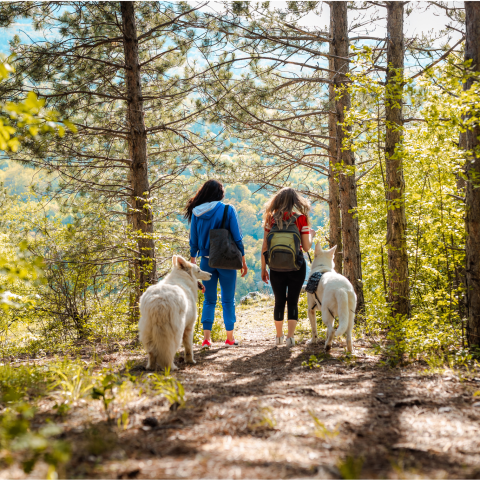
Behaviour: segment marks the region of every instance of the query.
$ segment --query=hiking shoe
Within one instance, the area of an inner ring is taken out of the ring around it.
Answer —
[[[276,337],[275,341],[275,345],[278,346],[282,344],[283,344],[284,340],[284,336],[283,335],[280,337]]]
[[[225,342],[225,345],[230,346],[238,346],[239,344],[239,342],[238,341],[234,339],[233,341],[229,341],[228,338]]]
[[[293,347],[294,345],[295,347],[295,341],[293,337],[288,337],[286,340],[286,346],[289,348]]]
[[[210,341],[206,339],[202,342],[201,348],[210,348],[212,346],[211,341]]]

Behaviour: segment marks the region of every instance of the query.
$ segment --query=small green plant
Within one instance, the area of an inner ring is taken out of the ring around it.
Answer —
[[[56,379],[53,387],[54,389],[53,396],[58,399],[55,407],[58,414],[65,415],[70,409],[73,403],[89,395],[95,383],[92,377],[92,369],[78,363],[74,364],[63,362],[60,364],[50,367],[50,371]]]
[[[226,330],[225,330],[224,326],[223,321],[218,318],[216,318],[211,331],[211,338],[213,342],[224,342],[227,338]]]
[[[429,367],[429,369],[432,373],[442,371],[444,368],[445,363],[445,359],[443,355],[441,354],[437,354],[434,352],[430,353],[432,354],[426,356],[426,361]]]
[[[320,366],[320,363],[323,362],[324,359],[318,359],[315,355],[311,355],[309,358],[309,360],[307,361],[302,362],[302,366],[307,367],[310,369],[317,368],[321,367]]]
[[[471,366],[474,362],[474,356],[472,352],[467,349],[462,349],[457,350],[453,355],[448,355],[448,361],[450,368],[459,367],[463,367],[467,368]]]
[[[128,428],[129,422],[129,415],[128,411],[124,411],[117,420],[117,426],[119,430],[125,430]]]
[[[249,423],[249,427],[251,430],[262,429],[274,429],[277,424],[272,408],[264,406],[258,408],[254,413],[252,422]]]
[[[310,410],[309,413],[314,422],[314,435],[319,438],[326,440],[328,438],[332,438],[338,435],[339,433],[338,427],[335,428],[335,430],[330,430],[326,427],[324,423],[321,422],[312,410]]]
[[[360,457],[348,456],[343,460],[339,460],[337,466],[343,479],[359,479],[361,474],[362,469],[364,460]]]
[[[337,358],[341,361],[348,366],[352,366],[356,363],[357,359],[357,357],[351,353],[346,351],[345,350],[344,354]]]
[[[17,403],[4,410],[0,417],[0,448],[3,452],[3,460],[7,465],[13,463],[15,459],[19,460],[25,473],[31,473],[37,461],[41,460],[48,465],[47,479],[56,479],[56,472],[59,466],[67,462],[70,457],[70,445],[64,441],[55,439],[61,432],[61,428],[56,425],[48,423],[34,432],[31,427],[31,421],[34,415],[34,408],[25,403]]]
[[[123,382],[117,378],[117,376],[111,373],[108,373],[101,377],[100,384],[93,387],[90,394],[93,399],[101,399],[103,404],[106,415],[109,422],[111,421],[110,410],[110,405],[115,399],[115,387]]]
[[[183,407],[185,404],[185,391],[183,386],[180,381],[176,379],[170,375],[170,369],[165,369],[165,373],[166,374],[162,375],[155,373],[150,374],[150,377],[153,378],[153,386],[155,390],[166,398],[171,405],[175,404],[179,407]]]
[[[48,394],[51,387],[51,379],[48,371],[44,368],[35,366],[27,365],[12,366],[8,364],[0,364],[0,390],[5,393],[7,390],[11,393],[15,392],[18,400],[26,395],[30,398],[40,397]]]

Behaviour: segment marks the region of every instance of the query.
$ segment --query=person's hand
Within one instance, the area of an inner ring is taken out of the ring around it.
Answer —
[[[245,277],[248,271],[248,268],[245,260],[243,260],[242,264],[241,273],[241,277]]]
[[[267,284],[268,284],[269,280],[269,274],[266,268],[263,268],[261,272],[261,277],[263,281]]]
[[[312,238],[316,235],[316,231],[315,230],[311,228],[310,231],[311,236]]]
[[[190,260],[191,263],[196,264],[196,257],[191,257]]]

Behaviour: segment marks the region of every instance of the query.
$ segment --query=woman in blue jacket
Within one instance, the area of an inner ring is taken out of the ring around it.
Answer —
[[[201,347],[211,347],[210,335],[214,320],[217,297],[217,285],[219,280],[220,282],[224,322],[227,333],[226,346],[239,345],[233,335],[234,325],[236,320],[235,309],[236,270],[232,270],[212,268],[208,265],[209,259],[210,237],[208,232],[212,229],[217,229],[221,227],[225,205],[221,200],[224,198],[224,186],[216,180],[208,180],[188,202],[185,211],[185,217],[191,225],[190,234],[190,246],[191,262],[195,264],[197,255],[201,257],[200,269],[212,274],[211,279],[203,282],[205,287],[205,297],[202,313],[202,321],[204,332],[204,340]],[[226,222],[226,227],[232,234],[234,240],[242,255],[243,263],[241,271],[243,278],[246,274],[248,269],[246,263],[242,235],[234,207],[230,205]]]

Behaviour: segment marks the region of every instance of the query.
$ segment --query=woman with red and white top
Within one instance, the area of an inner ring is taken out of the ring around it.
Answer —
[[[311,207],[309,201],[292,188],[283,188],[270,200],[265,204],[264,225],[264,238],[261,257],[262,265],[262,280],[266,283],[270,282],[275,298],[274,317],[276,329],[276,345],[283,344],[283,324],[285,307],[287,303],[288,319],[288,334],[286,342],[287,347],[295,346],[294,334],[298,318],[298,300],[306,275],[306,263],[302,254],[303,264],[299,270],[287,271],[276,271],[271,269],[267,272],[264,252],[268,251],[267,236],[275,223],[282,229],[282,223],[289,220],[293,214],[299,215],[295,222],[301,236],[301,250],[306,253],[311,247],[315,231],[310,228],[308,215]]]

